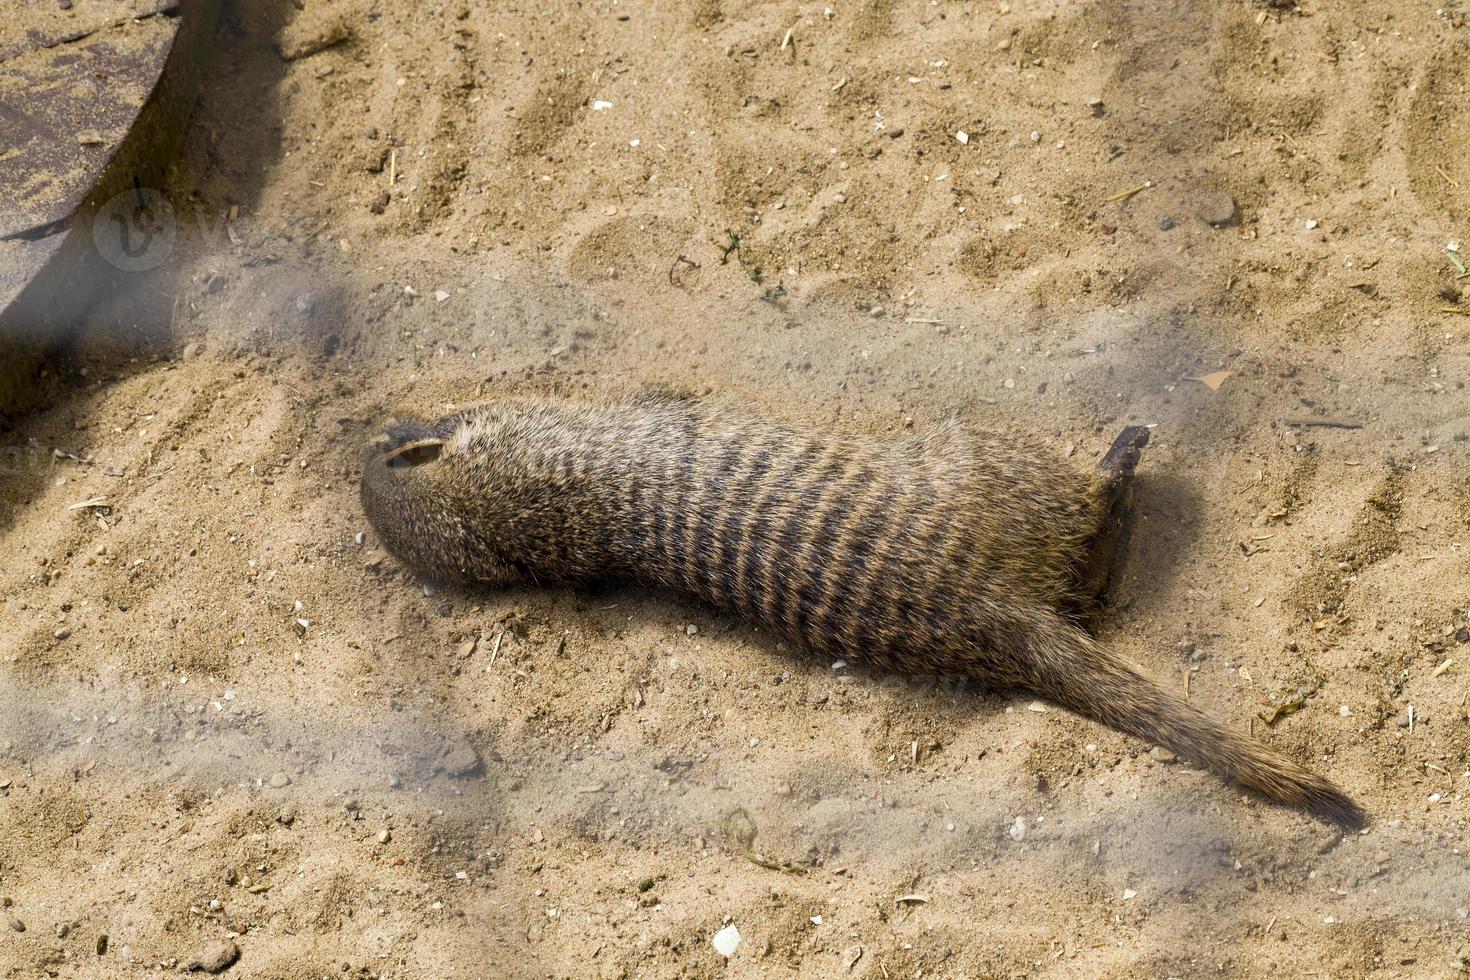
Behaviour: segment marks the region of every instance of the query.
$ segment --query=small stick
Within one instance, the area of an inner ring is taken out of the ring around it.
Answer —
[[[1470,311],[1454,307],[1445,306],[1447,307],[1441,307],[1440,312],[1449,314],[1453,314],[1463,316],[1470,316]]]
[[[1440,167],[1436,165],[1435,169],[1437,173],[1441,177],[1452,186],[1457,188],[1461,185]]]
[[[494,664],[500,648],[503,637],[503,631],[499,631],[496,635],[493,642],[491,654],[487,666],[487,670]]]
[[[779,50],[783,51],[793,44],[794,26],[787,30],[781,42]]]
[[[1136,194],[1153,186],[1153,181],[1146,181],[1139,185],[1117,193],[1105,199],[1106,203],[1112,203],[1129,198]]]
[[[396,148],[390,149],[389,174],[389,179],[390,187],[396,183]]]
[[[1363,424],[1347,420],[1328,417],[1287,417],[1282,420],[1287,426],[1304,427],[1312,427],[1310,426],[1349,429],[1363,429]]]

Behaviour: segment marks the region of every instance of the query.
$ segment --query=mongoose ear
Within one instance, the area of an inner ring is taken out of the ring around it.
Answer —
[[[396,448],[384,461],[389,468],[408,468],[424,465],[438,460],[445,444],[445,440],[429,439],[407,443]]]

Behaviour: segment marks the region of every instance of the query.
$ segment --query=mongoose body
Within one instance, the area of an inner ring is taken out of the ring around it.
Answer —
[[[1361,810],[1329,782],[1189,706],[1093,639],[1076,621],[1097,588],[1095,560],[1118,500],[1118,472],[1086,473],[1013,435],[989,435],[953,420],[896,441],[773,421],[724,400],[654,395],[622,401],[506,397],[402,434],[368,454],[361,492],[366,513],[390,552],[435,580],[500,586],[619,578],[664,587],[732,610],[816,650],[900,672],[965,676],[992,686],[1029,689],[1085,716],[1157,743],[1273,798],[1346,825],[1361,823]],[[1128,476],[1137,450],[1121,442]]]

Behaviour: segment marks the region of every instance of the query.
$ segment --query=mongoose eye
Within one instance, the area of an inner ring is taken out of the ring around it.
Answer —
[[[409,468],[419,466],[436,461],[440,457],[444,443],[440,440],[428,440],[401,446],[388,456],[385,464],[391,468]]]

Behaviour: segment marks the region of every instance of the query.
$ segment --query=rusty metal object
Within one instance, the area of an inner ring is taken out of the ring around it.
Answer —
[[[118,262],[98,256],[92,241],[91,219],[125,190],[159,184],[162,168],[177,148],[196,93],[199,62],[217,18],[219,0],[0,0],[0,356],[0,407],[14,407],[15,373],[26,374],[25,348],[43,349],[63,338],[92,297],[79,283],[104,284],[117,273]]]

